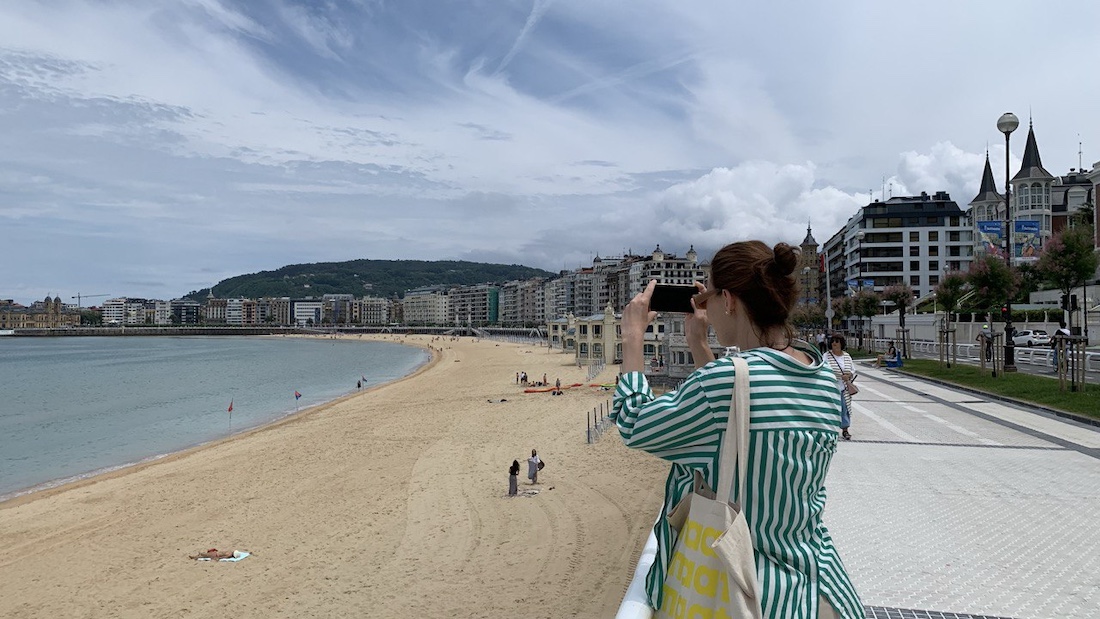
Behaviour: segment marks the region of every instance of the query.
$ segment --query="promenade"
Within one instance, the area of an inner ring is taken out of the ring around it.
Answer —
[[[871,617],[904,617],[936,619],[943,617],[1003,617],[1017,619],[1100,617],[1100,428],[1077,423],[1032,408],[946,387],[894,372],[861,364],[853,416],[853,442],[842,442],[829,475],[826,520]]]

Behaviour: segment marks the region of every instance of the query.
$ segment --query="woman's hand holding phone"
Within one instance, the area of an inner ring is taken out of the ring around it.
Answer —
[[[622,369],[623,373],[638,371],[644,371],[644,358],[643,345],[644,335],[648,326],[656,318],[656,312],[650,310],[650,299],[656,284],[656,280],[651,280],[643,291],[637,294],[626,306],[623,310],[621,325],[621,330],[623,349],[623,358]]]
[[[685,336],[695,362],[696,367],[701,367],[715,358],[709,346],[709,321],[706,310],[696,307],[694,298],[691,302],[693,312],[686,315],[685,322]],[[700,282],[695,282],[695,286],[699,293],[707,291],[705,285]]]

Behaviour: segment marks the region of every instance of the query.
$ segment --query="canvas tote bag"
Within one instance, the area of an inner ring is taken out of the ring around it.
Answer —
[[[654,616],[661,618],[725,617],[761,619],[762,613],[751,534],[741,508],[744,503],[749,440],[749,370],[747,362],[739,357],[732,357],[736,380],[719,465],[717,492],[713,492],[704,481],[701,472],[696,470],[692,490],[672,511],[669,517],[670,524],[679,534],[663,585],[663,604]],[[729,503],[734,473],[738,476],[739,495],[737,504]]]

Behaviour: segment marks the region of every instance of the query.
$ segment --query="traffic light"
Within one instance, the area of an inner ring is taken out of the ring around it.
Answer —
[[[1070,294],[1063,294],[1061,297],[1061,309],[1064,311],[1068,311],[1070,308]]]
[[[1079,311],[1078,300],[1078,295],[1074,294],[1070,296],[1069,309],[1071,311]]]
[[[1006,306],[1002,306],[1001,311],[1001,316],[1002,322],[1007,322],[1008,320],[1009,314],[1008,307]]]

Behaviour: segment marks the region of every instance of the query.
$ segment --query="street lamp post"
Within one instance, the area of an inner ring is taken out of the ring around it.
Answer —
[[[810,303],[809,275],[811,268],[805,266],[802,270],[802,274],[803,282],[802,280],[803,296],[803,305],[808,307]]]
[[[997,128],[1004,134],[1006,146],[1005,163],[1006,176],[1005,181],[1005,212],[1006,228],[1005,232],[1006,244],[1006,263],[1011,275],[1013,264],[1013,220],[1010,202],[1010,193],[1011,189],[1009,163],[1010,149],[1010,135],[1019,125],[1019,120],[1012,112],[1006,112],[997,120]],[[1005,342],[1004,346],[1005,353],[1004,372],[1015,372],[1013,330],[1011,313],[1012,309],[1011,290],[1005,305],[1007,313],[1004,331]]]
[[[866,233],[862,230],[859,230],[856,235],[858,244],[857,250],[858,252],[857,273],[857,291],[862,292],[863,283],[862,262],[862,243]],[[859,335],[858,339],[860,348],[863,348],[863,315],[859,314]]]

